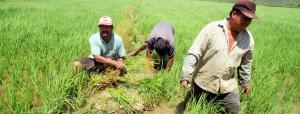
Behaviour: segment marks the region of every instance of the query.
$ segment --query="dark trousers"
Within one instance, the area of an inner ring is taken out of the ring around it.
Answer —
[[[215,94],[202,89],[197,84],[193,84],[192,86],[191,95],[193,97],[197,100],[203,95],[205,95],[204,97],[207,102],[216,102],[220,103],[224,110],[229,112],[233,112],[235,113],[239,111],[240,105],[240,97],[238,91],[238,89],[233,90],[232,92],[219,94]]]
[[[104,71],[107,67],[108,66],[101,63],[95,61],[97,60],[90,58],[83,58],[78,61],[83,65],[83,67],[88,73],[95,72],[99,73]]]

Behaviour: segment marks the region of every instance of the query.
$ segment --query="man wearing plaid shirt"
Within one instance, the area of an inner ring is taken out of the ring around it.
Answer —
[[[254,41],[251,32],[245,29],[250,25],[252,19],[258,18],[255,13],[256,5],[252,0],[237,0],[230,13],[230,17],[220,21],[213,22],[204,27],[198,35],[193,44],[189,50],[184,62],[181,74],[181,86],[186,87],[192,86],[191,95],[198,100],[201,95],[206,94],[206,100],[211,101],[222,101],[223,107],[226,113],[237,113],[240,107],[240,99],[238,89],[238,83],[234,77],[236,67],[238,70],[238,74],[239,80],[242,86],[242,93],[250,93],[250,76],[252,61],[252,56],[254,48]]]

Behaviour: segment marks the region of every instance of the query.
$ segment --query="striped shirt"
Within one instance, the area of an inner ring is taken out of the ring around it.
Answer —
[[[227,26],[226,28],[227,19],[224,20],[213,22],[204,27],[198,35],[195,40],[188,52],[188,54],[185,59],[181,74],[181,80],[188,80],[189,82],[193,82],[203,89],[210,92],[218,94],[221,93],[228,93],[232,91],[238,87],[237,81],[234,77],[236,67],[238,70],[238,78],[242,85],[246,85],[250,82],[250,77],[252,61],[252,55],[254,47],[254,40],[250,31],[246,30],[239,33],[236,40],[236,44],[228,54],[228,41],[226,36]]]

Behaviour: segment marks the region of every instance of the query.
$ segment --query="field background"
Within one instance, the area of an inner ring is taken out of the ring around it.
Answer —
[[[179,83],[179,76],[184,57],[199,31],[210,22],[223,19],[228,16],[233,3],[227,2],[215,2],[195,0],[114,0],[107,1],[103,0],[71,0],[67,1],[55,0],[48,1],[44,0],[0,0],[0,113],[134,113],[151,112],[165,104],[168,109],[173,110],[183,99],[187,90],[180,88]],[[300,44],[300,23],[299,8],[272,7],[259,5],[256,10],[260,20],[254,20],[249,28],[255,39],[255,50],[251,84],[252,90],[251,94],[242,96],[240,113],[267,113],[271,114],[278,113],[300,113]],[[84,72],[73,72],[72,65],[75,60],[90,54],[88,40],[89,36],[98,31],[96,24],[99,18],[104,15],[108,15],[113,18],[116,32],[123,37],[128,52],[132,51],[145,41],[153,25],[160,21],[166,21],[174,25],[176,50],[175,60],[172,70],[167,72],[154,74],[150,73],[144,52],[136,57],[128,57],[126,63],[129,72],[126,77],[116,79],[110,75],[88,75]],[[209,104],[195,103],[191,101],[186,110],[191,113],[213,113],[217,111]],[[296,7],[299,1],[282,1],[292,7]],[[158,113],[172,113],[171,112],[155,112]]]
[[[253,0],[256,1],[257,4],[269,6],[278,7],[278,6],[285,7],[300,7],[300,1],[298,0]],[[202,0],[205,1],[211,1],[226,2],[233,2],[236,0]]]

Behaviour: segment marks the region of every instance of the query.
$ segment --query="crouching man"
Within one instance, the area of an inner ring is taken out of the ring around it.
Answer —
[[[120,36],[113,32],[113,25],[111,17],[107,16],[102,16],[99,20],[98,26],[100,31],[92,35],[89,39],[90,46],[91,50],[91,54],[89,57],[80,59],[80,60],[74,62],[74,66],[77,70],[79,68],[83,68],[88,72],[101,72],[105,71],[106,68],[110,67],[114,69],[118,70],[118,75],[121,76],[124,74],[125,70],[125,66],[124,62],[126,53],[123,43],[122,39]]]

